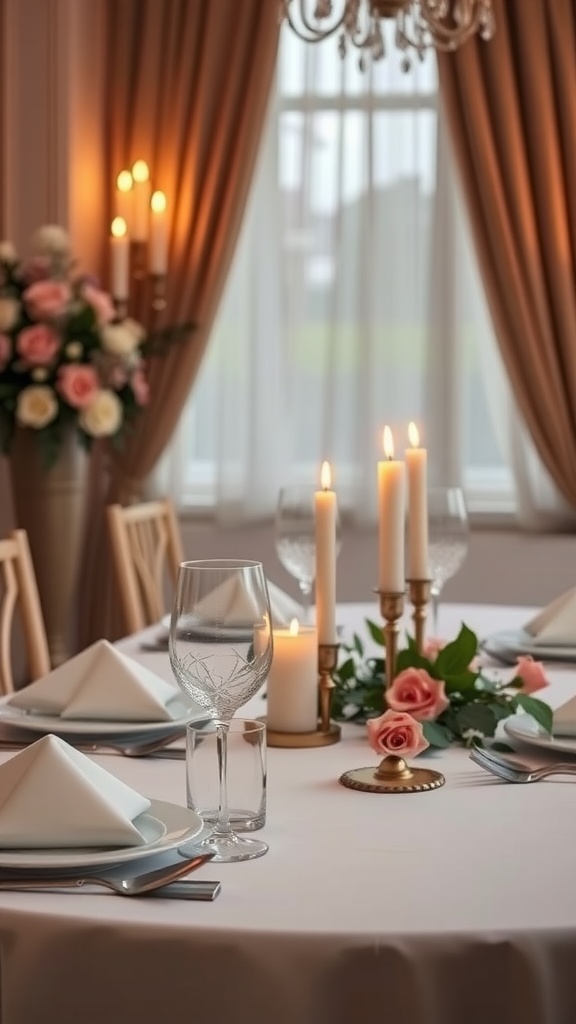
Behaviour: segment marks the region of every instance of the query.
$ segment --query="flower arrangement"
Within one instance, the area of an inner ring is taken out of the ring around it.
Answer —
[[[351,645],[344,645],[345,657],[335,672],[332,710],[333,718],[367,724],[369,743],[377,753],[413,757],[430,747],[446,747],[454,743],[483,745],[486,739],[494,736],[499,721],[521,710],[532,715],[545,730],[551,732],[553,711],[547,705],[531,695],[548,683],[541,665],[527,656],[519,657],[514,677],[504,683],[495,681],[484,673],[478,663],[478,639],[464,623],[457,638],[448,644],[430,641],[423,654],[418,653],[414,639],[408,637],[408,646],[397,655],[397,675],[389,688],[385,689],[385,660],[383,656],[366,657],[363,640],[355,633]],[[383,628],[368,619],[366,623],[371,639],[379,646],[384,646]]]
[[[0,447],[7,453],[17,426],[36,431],[48,466],[55,460],[66,429],[72,426],[86,449],[97,439],[106,438],[120,446],[138,413],[148,400],[149,390],[146,372],[146,359],[159,339],[148,334],[141,324],[130,318],[118,319],[111,296],[92,277],[79,273],[71,256],[69,237],[60,226],[45,226],[37,232],[33,241],[34,255],[28,263],[21,263],[11,242],[0,242]],[[164,330],[164,340],[172,340]]]

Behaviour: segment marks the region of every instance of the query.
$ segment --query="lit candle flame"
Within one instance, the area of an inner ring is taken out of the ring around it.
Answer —
[[[419,432],[415,423],[411,421],[408,428],[408,435],[410,444],[412,448],[418,448],[420,443]]]
[[[129,192],[133,186],[133,178],[131,172],[125,169],[120,172],[117,177],[117,182],[116,182],[118,190],[124,193]]]
[[[132,170],[132,176],[134,181],[140,183],[148,181],[150,174],[148,165],[144,160],[140,159],[134,163]]]
[[[163,213],[166,209],[167,203],[165,193],[159,190],[153,193],[151,199],[151,208],[154,213]]]
[[[321,469],[321,488],[324,490],[331,490],[331,469],[330,465],[328,461],[323,461]]]
[[[121,238],[126,236],[127,231],[127,227],[126,222],[123,218],[118,216],[113,219],[111,226],[111,232],[114,238]]]
[[[394,457],[394,448],[393,437],[391,429],[387,424],[383,431],[383,447],[386,458],[392,460]]]
[[[289,629],[289,636],[298,636],[299,630],[299,624],[297,619],[293,618],[290,622]]]

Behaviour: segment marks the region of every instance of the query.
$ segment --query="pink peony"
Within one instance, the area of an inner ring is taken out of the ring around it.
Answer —
[[[146,378],[143,368],[141,366],[136,368],[131,377],[131,385],[137,404],[141,406],[146,405],[149,399],[149,384]]]
[[[435,720],[449,705],[449,701],[445,694],[444,682],[432,678],[425,669],[407,668],[396,676],[386,693],[386,700],[389,707],[396,712],[408,712],[416,719],[420,721]]]
[[[527,655],[517,657],[516,670],[516,675],[522,679],[521,693],[530,694],[549,685],[549,681],[545,674],[543,663],[534,660],[531,656]]]
[[[60,347],[60,341],[57,335],[48,327],[42,324],[38,324],[22,330],[17,337],[16,348],[18,353],[29,364],[35,366],[44,366],[50,363],[56,355]]]
[[[98,325],[102,326],[115,319],[116,313],[113,301],[108,293],[102,290],[91,283],[85,282],[82,288],[82,295],[85,301],[91,306],[95,313]]]
[[[8,335],[0,333],[0,371],[4,369],[11,357],[12,351],[12,346],[11,341]]]
[[[23,293],[23,298],[27,309],[30,315],[42,319],[51,319],[59,317],[64,313],[71,298],[71,291],[70,286],[67,282],[51,280],[40,280],[30,285]]]
[[[430,745],[423,735],[422,726],[409,714],[392,710],[388,710],[379,718],[368,720],[367,725],[369,742],[372,748],[376,753],[384,755],[392,754],[408,758],[418,755]]]
[[[58,373],[57,390],[64,400],[71,406],[78,409],[86,407],[92,400],[99,389],[99,379],[95,368],[87,365],[70,364],[61,367]]]

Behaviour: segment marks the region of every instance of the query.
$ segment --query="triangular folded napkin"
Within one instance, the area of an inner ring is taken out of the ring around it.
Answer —
[[[576,737],[576,698],[575,696],[553,711],[553,727],[552,731],[554,736]]]
[[[148,799],[130,788],[85,756],[54,735],[47,735],[28,747],[0,766],[0,848],[44,848],[119,847],[143,845],[146,841],[133,820],[152,806]]]
[[[175,688],[104,640],[100,640],[32,684],[16,692],[9,700],[10,706],[41,714],[60,716],[64,719],[93,719],[117,721],[170,721],[174,719],[168,704],[176,695]]]
[[[258,610],[238,577],[233,577],[216,588],[196,605],[196,614],[199,619],[215,617],[219,619],[226,618],[227,625],[234,626],[253,625],[258,615]],[[289,624],[292,618],[302,618],[302,607],[287,594],[268,580],[268,588],[273,626],[278,627]]]
[[[558,597],[525,625],[525,630],[539,645],[576,646],[576,586],[567,592]]]

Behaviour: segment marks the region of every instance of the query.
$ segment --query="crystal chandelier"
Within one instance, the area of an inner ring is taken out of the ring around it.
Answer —
[[[453,51],[478,31],[483,40],[489,40],[493,36],[495,26],[491,0],[335,0],[280,0],[281,16],[301,39],[308,42],[319,42],[337,33],[340,56],[345,57],[350,44],[360,51],[359,66],[364,69],[366,53],[377,61],[385,56],[383,19],[393,19],[395,23],[395,43],[402,55],[402,68],[407,71],[410,66],[410,52],[415,51],[421,60],[429,47],[445,51]]]

